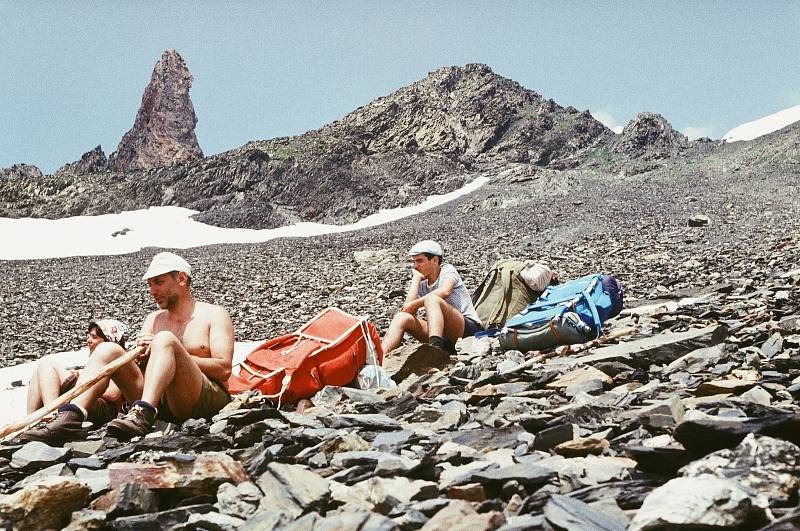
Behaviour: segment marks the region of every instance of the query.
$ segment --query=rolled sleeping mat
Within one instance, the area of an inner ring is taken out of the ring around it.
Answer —
[[[545,350],[563,345],[584,343],[592,337],[592,328],[582,321],[576,312],[568,312],[554,317],[548,323],[530,328],[523,325],[516,327],[506,327],[501,330],[499,337],[500,345],[503,350],[517,350],[524,352],[538,350]]]

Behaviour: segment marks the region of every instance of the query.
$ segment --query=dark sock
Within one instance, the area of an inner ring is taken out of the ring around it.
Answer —
[[[443,338],[439,336],[430,336],[428,340],[428,344],[432,346],[434,346],[438,348],[442,348],[443,346]]]
[[[77,413],[81,416],[83,420],[86,420],[86,416],[84,412],[80,407],[75,404],[68,403],[58,408],[58,412],[72,411]]]
[[[148,402],[142,400],[138,400],[133,402],[132,406],[136,406],[137,405],[145,409],[155,413],[157,411],[155,406],[154,406]]]

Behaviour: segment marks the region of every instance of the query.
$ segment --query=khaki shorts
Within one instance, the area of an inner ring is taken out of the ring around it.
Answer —
[[[202,418],[209,419],[215,415],[226,405],[231,401],[231,396],[222,384],[209,378],[205,374],[201,374],[203,378],[201,392],[191,418]],[[188,419],[178,419],[171,411],[167,403],[166,399],[162,399],[158,406],[158,418],[164,420],[171,422],[181,422]]]

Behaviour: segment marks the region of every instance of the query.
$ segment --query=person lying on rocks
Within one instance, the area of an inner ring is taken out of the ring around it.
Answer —
[[[100,380],[72,402],[61,407],[55,419],[45,425],[23,433],[21,438],[59,444],[80,438],[85,434],[81,424],[87,417],[87,410],[107,389],[112,381],[117,385],[126,399],[132,403],[130,410],[107,424],[107,434],[120,440],[126,440],[152,432],[157,418],[172,422],[181,422],[190,418],[210,418],[231,400],[225,385],[231,373],[234,342],[232,321],[223,307],[194,300],[190,290],[192,277],[190,264],[174,253],[164,252],[155,255],[143,277],[148,283],[150,294],[160,308],[146,317],[136,343],[146,349],[138,363],[132,362],[123,366],[110,376]],[[107,342],[99,345],[78,380],[78,385],[124,354],[124,350],[117,344]]]
[[[31,414],[75,387],[81,371],[66,368],[49,358],[43,358],[34,368],[27,395],[27,413]],[[97,319],[89,322],[87,344],[90,358],[99,344],[110,342],[125,347],[125,338],[130,328],[124,323],[114,319]],[[95,425],[99,426],[115,418],[121,409],[124,402],[121,391],[112,381],[107,389],[88,409],[87,419]]]
[[[457,338],[472,336],[483,328],[473,305],[470,295],[453,264],[443,264],[443,250],[437,242],[430,240],[423,240],[414,245],[409,252],[414,270],[411,283],[402,309],[394,316],[382,341],[383,352],[389,353],[400,345],[406,332],[418,340],[454,354]],[[426,319],[422,319],[416,315],[421,308],[425,309]]]

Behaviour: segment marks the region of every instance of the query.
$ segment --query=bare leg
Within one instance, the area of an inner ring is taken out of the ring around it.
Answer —
[[[425,309],[428,320],[429,336],[447,337],[454,342],[461,338],[463,334],[465,324],[463,315],[455,308],[449,304],[443,299],[437,296],[429,295],[425,300]]]
[[[406,312],[398,312],[393,318],[388,330],[382,340],[382,345],[383,351],[387,354],[398,347],[401,343],[405,332],[409,333],[419,341],[423,342],[427,340],[428,336],[428,322]]]
[[[73,400],[73,403],[88,410],[94,403],[96,399],[105,393],[112,377],[128,400],[136,400],[140,396],[143,378],[141,372],[135,363],[129,363],[119,369],[110,377],[103,378]],[[102,342],[95,350],[81,374],[76,385],[80,385],[92,378],[105,366],[125,354],[124,349],[116,343],[108,342]]]
[[[150,346],[150,354],[144,380],[144,386],[141,399],[155,406],[161,401],[162,397],[166,399],[172,413],[179,419],[190,418],[193,413],[202,389],[203,375],[199,368],[180,341],[173,333],[164,331],[156,334]]]
[[[66,380],[71,372],[49,359],[45,358],[39,362],[34,370],[29,387],[27,398],[27,410],[28,414],[32,413],[40,408],[45,404],[55,400],[60,394],[60,390],[62,383]]]

